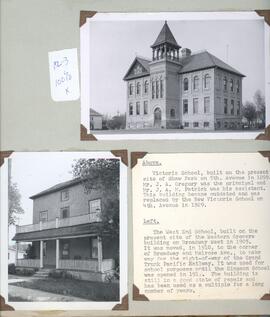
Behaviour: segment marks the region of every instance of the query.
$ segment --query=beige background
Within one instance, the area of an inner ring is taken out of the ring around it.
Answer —
[[[269,0],[226,0],[221,1],[211,0],[184,0],[153,0],[149,1],[141,0],[87,0],[1,0],[1,150],[32,151],[79,150],[106,150],[126,148],[130,151],[169,152],[249,152],[261,150],[270,150],[270,142],[249,140],[189,141],[124,141],[96,142],[80,141],[80,101],[75,101],[55,103],[50,96],[48,58],[48,52],[68,48],[79,48],[79,10],[91,10],[112,12],[127,11],[150,11],[237,10],[270,9]],[[152,304],[147,302],[130,303],[130,309],[129,314],[153,315],[207,314],[263,314],[270,313],[270,303],[265,301],[190,301],[183,302],[171,302],[169,306],[163,303]],[[132,231],[131,202],[129,198],[129,251],[129,274],[132,279]],[[131,199],[131,184],[129,183],[128,193]],[[75,315],[89,315],[89,312],[81,312]],[[125,312],[115,312],[115,315],[126,314]],[[67,312],[58,314],[68,316]],[[12,315],[15,313],[5,313],[4,315]],[[22,311],[18,315],[23,316]],[[96,315],[103,313],[99,311]],[[54,316],[59,315],[54,312]]]

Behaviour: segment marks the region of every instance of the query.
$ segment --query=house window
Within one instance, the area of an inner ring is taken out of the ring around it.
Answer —
[[[204,88],[206,89],[210,89],[210,75],[208,74],[206,74],[204,78]]]
[[[41,211],[40,214],[40,221],[43,222],[47,222],[48,220],[48,211]]]
[[[69,199],[69,193],[68,189],[61,191],[61,201],[65,201]]]
[[[184,127],[189,127],[189,122],[184,122]]]
[[[136,86],[136,94],[139,95],[140,93],[141,86],[139,81]]]
[[[197,122],[193,122],[193,127],[199,127],[199,123]]]
[[[155,83],[156,82],[152,81],[152,99],[156,98],[155,97]]]
[[[204,128],[208,128],[209,126],[209,122],[204,122]]]
[[[234,100],[231,100],[231,115],[234,115]]]
[[[185,78],[184,81],[184,91],[188,91],[188,87],[189,81],[188,83],[188,78]]]
[[[149,82],[146,80],[144,83],[144,93],[147,94],[148,94],[149,86]]]
[[[241,81],[237,80],[236,87],[237,93],[241,92],[240,91],[240,82]]]
[[[188,101],[189,100],[185,99],[183,101],[183,114],[187,114],[188,112]]]
[[[97,259],[98,257],[98,239],[96,238],[92,238],[91,241],[91,258]]]
[[[129,115],[133,115],[133,104],[131,103],[129,103]]]
[[[227,78],[225,75],[223,82],[223,87],[226,92],[227,89]]]
[[[193,84],[193,88],[194,90],[198,90],[199,88],[199,78],[200,77],[196,76],[194,78]]]
[[[230,79],[230,91],[233,92],[234,88],[234,86],[233,88],[234,84],[233,79]]]
[[[101,212],[101,199],[97,199],[93,200],[90,200],[89,203],[89,212],[92,219],[96,219],[96,221],[99,217]]]
[[[70,211],[69,207],[63,207],[65,208],[61,208],[60,211],[60,216],[62,219],[70,217]]]
[[[240,101],[237,101],[237,115],[240,115]]]
[[[147,115],[148,113],[148,101],[144,101],[144,115]]]
[[[198,113],[198,98],[194,98],[193,101],[193,112],[194,114]]]
[[[204,97],[204,113],[209,113],[210,111],[210,97]]]
[[[224,102],[224,114],[227,114],[228,112],[228,101],[225,97]]]
[[[171,109],[170,112],[170,116],[171,118],[175,118],[175,109]]]
[[[69,241],[63,241],[62,254],[62,259],[69,259],[70,255],[70,245]]]
[[[136,102],[136,115],[140,115],[140,102]]]
[[[156,81],[156,98],[159,98],[159,83],[160,82]]]
[[[160,98],[163,98],[163,94],[164,90],[163,80],[161,78],[160,81]]]
[[[46,257],[47,251],[47,243],[45,240],[43,243],[43,256]]]
[[[130,84],[129,87],[129,95],[133,95],[133,84]]]

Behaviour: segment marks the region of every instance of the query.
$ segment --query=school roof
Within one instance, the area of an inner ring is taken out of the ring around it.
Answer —
[[[167,21],[166,20],[160,32],[153,45],[151,46],[152,48],[160,45],[163,44],[167,43],[173,45],[173,46],[178,48],[180,47],[177,43],[167,23]]]

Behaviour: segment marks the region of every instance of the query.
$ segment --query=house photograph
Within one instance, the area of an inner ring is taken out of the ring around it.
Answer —
[[[88,30],[81,40],[90,44],[90,54],[82,53],[82,60],[88,60],[89,72],[81,78],[86,84],[88,98],[82,100],[82,122],[90,131],[94,131],[97,135],[106,134],[189,133],[218,132],[222,133],[227,132],[243,133],[247,131],[262,130],[266,124],[265,87],[265,53],[264,20],[255,13],[245,16],[222,12],[214,20],[206,13],[192,17],[192,13],[183,13],[178,19],[167,13],[148,16],[142,14],[136,19],[135,14],[123,16],[119,14],[113,19],[105,18],[94,20],[88,19]],[[94,115],[97,110],[102,117],[101,129],[94,126]]]
[[[42,155],[37,153],[26,157],[20,155],[8,160],[9,202],[8,218],[9,228],[9,240],[13,247],[9,251],[9,257],[13,256],[13,260],[8,263],[9,278],[8,285],[9,301],[84,301],[115,302],[119,301],[120,263],[119,223],[120,207],[119,201],[120,187],[120,160],[116,158],[96,158],[78,153],[47,153]]]

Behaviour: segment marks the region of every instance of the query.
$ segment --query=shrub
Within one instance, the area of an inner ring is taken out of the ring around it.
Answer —
[[[14,263],[10,263],[12,264],[8,264],[8,274],[16,274],[16,268]]]
[[[17,275],[30,276],[31,276],[38,270],[34,268],[17,268],[19,267],[15,268],[15,272]]]
[[[73,277],[71,273],[67,272],[64,270],[54,270],[50,272],[49,271],[49,276],[53,278],[57,278],[72,279]]]

